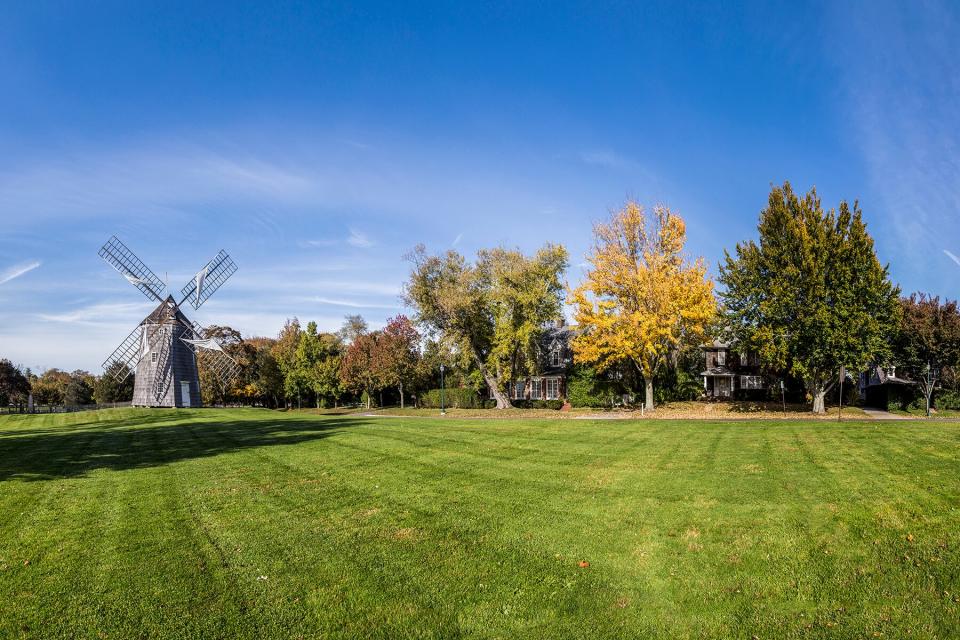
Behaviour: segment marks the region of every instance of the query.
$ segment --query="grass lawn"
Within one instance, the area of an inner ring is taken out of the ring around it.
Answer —
[[[535,420],[500,420],[323,416],[250,410],[116,410],[75,414],[0,417],[0,638],[403,638],[407,637],[592,638],[960,638],[960,423],[884,423]]]

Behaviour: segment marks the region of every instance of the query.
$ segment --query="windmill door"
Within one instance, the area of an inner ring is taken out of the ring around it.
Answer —
[[[187,381],[181,381],[181,402],[182,406],[191,407],[190,383]]]

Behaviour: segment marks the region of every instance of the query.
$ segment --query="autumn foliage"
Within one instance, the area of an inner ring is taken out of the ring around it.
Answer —
[[[691,261],[683,253],[686,238],[685,225],[682,219],[664,206],[656,206],[650,215],[636,202],[628,202],[624,208],[614,214],[609,221],[594,225],[594,247],[587,259],[590,266],[583,283],[571,292],[570,301],[575,307],[574,319],[582,330],[572,343],[575,358],[602,371],[622,362],[632,363],[646,382],[646,407],[654,408],[653,378],[671,352],[685,344],[703,342],[709,324],[715,315],[714,288],[702,259]]]

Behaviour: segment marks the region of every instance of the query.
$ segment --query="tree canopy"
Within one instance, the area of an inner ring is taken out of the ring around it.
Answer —
[[[586,259],[590,265],[583,283],[571,292],[570,301],[575,307],[574,317],[580,331],[571,343],[577,362],[593,365],[602,372],[621,362],[632,363],[645,380],[645,405],[654,409],[654,377],[672,351],[688,343],[700,344],[715,313],[712,283],[706,275],[706,267],[702,259],[690,260],[683,253],[686,237],[683,219],[664,206],[656,206],[650,216],[638,203],[629,202],[607,222],[594,225],[594,247]]]
[[[567,266],[567,250],[559,245],[547,244],[532,256],[526,256],[519,251],[500,248],[481,251],[472,265],[452,249],[443,255],[429,255],[423,246],[419,246],[408,256],[412,269],[405,291],[405,300],[416,312],[416,320],[431,335],[438,336],[454,352],[462,355],[475,366],[495,398],[498,408],[508,408],[511,404],[504,390],[507,383],[533,370],[536,361],[533,357],[537,342],[547,322],[561,318],[564,288],[562,276]]]
[[[837,381],[842,366],[854,372],[890,357],[889,343],[899,323],[898,289],[889,281],[888,269],[879,262],[857,202],[851,207],[843,200],[837,210],[824,211],[814,188],[800,199],[788,183],[772,189],[758,225],[759,240],[739,243],[733,256],[727,253],[718,278],[725,288],[720,291],[726,332],[737,343],[757,350],[767,365],[803,380],[816,412],[825,412],[825,397]]]

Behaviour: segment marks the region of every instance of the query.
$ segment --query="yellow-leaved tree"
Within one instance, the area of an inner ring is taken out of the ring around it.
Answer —
[[[603,371],[622,362],[632,363],[645,380],[645,407],[654,408],[653,378],[672,351],[686,345],[701,344],[717,310],[712,286],[702,257],[690,262],[683,253],[686,237],[685,222],[665,206],[656,206],[650,216],[638,203],[630,201],[607,222],[594,225],[594,245],[587,259],[590,266],[584,282],[571,293],[569,301],[575,307],[574,318],[580,329],[572,344],[575,359]]]

